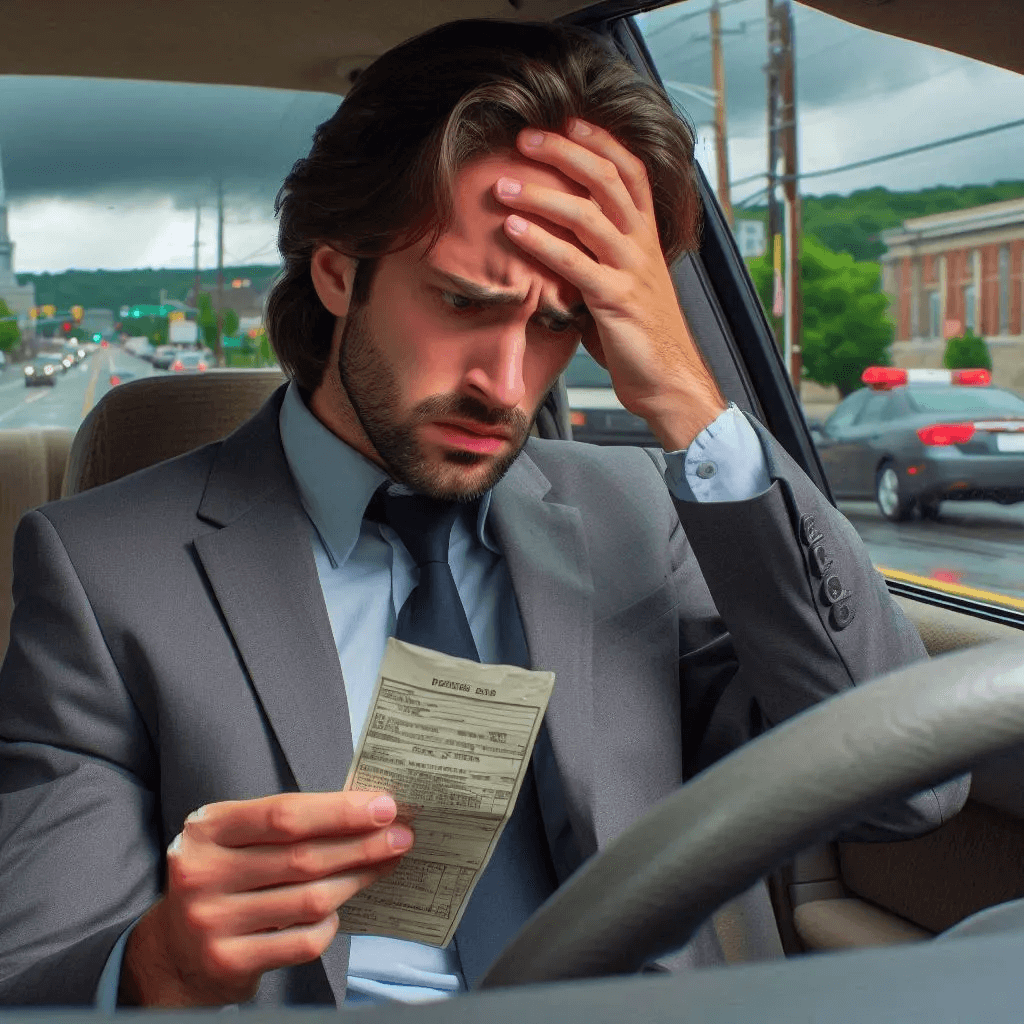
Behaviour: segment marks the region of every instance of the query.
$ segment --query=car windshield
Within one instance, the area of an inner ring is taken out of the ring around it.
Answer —
[[[945,414],[961,414],[972,415],[993,413],[1024,417],[1024,399],[1010,392],[993,388],[911,388],[907,389],[908,398],[918,411]]]
[[[612,388],[609,372],[598,364],[589,353],[584,350],[579,350],[573,357],[565,373],[565,382],[567,387],[584,388]]]

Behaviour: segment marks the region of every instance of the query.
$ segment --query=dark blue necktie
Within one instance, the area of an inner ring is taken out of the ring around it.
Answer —
[[[512,815],[462,918],[455,940],[466,982],[471,987],[531,914],[558,886],[551,862],[541,815],[532,762],[528,769]],[[366,515],[390,525],[417,563],[420,581],[399,610],[395,638],[455,656],[480,661],[479,656],[448,560],[451,530],[462,506],[419,495],[392,495],[381,489],[371,503]],[[514,664],[530,667],[521,622],[500,624],[508,635],[505,642],[515,649]]]

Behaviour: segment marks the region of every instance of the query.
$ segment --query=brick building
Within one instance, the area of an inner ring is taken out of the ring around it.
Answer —
[[[1024,391],[1024,198],[907,220],[902,227],[881,234],[888,250],[882,257],[882,286],[891,299],[890,315],[896,327],[893,348],[893,364],[908,366],[941,366],[946,339],[971,328],[988,342],[993,361],[995,383]]]

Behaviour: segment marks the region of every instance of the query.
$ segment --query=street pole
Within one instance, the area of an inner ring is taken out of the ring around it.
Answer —
[[[721,15],[719,0],[712,0],[710,11],[710,30],[712,53],[713,83],[715,95],[716,162],[718,182],[718,200],[730,229],[734,227],[734,220],[729,182],[726,117],[725,82],[721,36]]]
[[[198,309],[198,305],[200,288],[200,262],[199,258],[200,240],[201,206],[199,198],[197,198],[196,205],[194,240],[194,278],[193,301],[194,306]]]
[[[786,199],[787,268],[786,297],[788,315],[787,326],[790,354],[786,363],[796,392],[799,397],[802,375],[802,298],[801,294],[799,249],[802,235],[800,197],[799,193],[795,77],[795,54],[792,7],[789,0],[785,0],[780,6],[780,24],[783,59],[781,88],[782,96],[782,147],[784,170],[783,186]]]
[[[223,319],[223,288],[224,284],[223,267],[223,238],[224,218],[223,195],[223,182],[219,180],[218,185],[217,279],[216,335],[215,342],[215,358],[217,367],[223,367],[225,364],[222,335]]]

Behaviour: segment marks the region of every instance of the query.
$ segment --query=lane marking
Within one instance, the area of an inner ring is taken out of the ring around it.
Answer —
[[[92,373],[86,388],[81,415],[83,420],[93,406],[95,389],[99,374],[100,366],[101,362],[105,362],[109,365],[110,360],[109,349],[101,350],[101,358],[93,361]]]
[[[52,390],[48,385],[45,390],[40,390],[39,386],[35,386],[37,392],[25,398],[22,402],[17,404],[10,409],[0,415],[0,422],[19,411],[26,405],[33,403],[45,397]]]
[[[1007,595],[939,580],[932,578],[876,565],[876,569],[887,578],[921,585],[954,595],[973,598],[1018,609],[1024,610],[1024,599],[1016,598]]]

